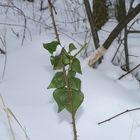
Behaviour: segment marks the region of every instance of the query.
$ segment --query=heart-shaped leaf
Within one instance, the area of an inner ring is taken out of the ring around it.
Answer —
[[[61,88],[65,87],[64,75],[63,72],[57,72],[54,76],[49,86],[48,85],[48,89],[53,88]]]
[[[71,88],[75,90],[80,91],[81,89],[81,80],[79,78],[71,77],[70,80]]]
[[[70,43],[69,46],[69,53],[76,49],[77,49],[73,43]]]
[[[71,77],[75,77],[76,74],[77,73],[71,70],[68,72],[68,77],[71,78]]]
[[[62,97],[65,93],[65,89],[57,89],[53,92],[53,96],[56,102],[57,102],[58,108],[58,112],[61,112],[65,107],[62,101]]]
[[[73,90],[71,91],[72,93],[72,97],[70,102],[69,98],[69,94],[70,94],[68,90],[64,89],[57,89],[55,90],[53,96],[54,94],[54,99],[55,99],[58,105],[58,112],[62,111],[64,108],[70,112],[70,113],[74,112],[75,113],[83,101],[84,97],[83,93],[81,91],[77,91]]]
[[[69,64],[70,62],[69,54],[64,50],[63,51],[61,57],[62,55],[62,61],[65,66]]]
[[[56,52],[56,48],[59,43],[57,42],[59,41],[51,41],[53,42],[43,44],[43,47],[48,50],[52,55],[55,50]]]
[[[53,68],[54,70],[59,69],[60,69],[64,66],[63,65],[65,66],[69,64],[70,62],[70,57],[69,59],[68,55],[66,55],[67,52],[62,51],[60,55],[56,56],[51,56],[51,62],[54,67]]]
[[[78,73],[82,74],[81,69],[80,61],[76,58],[74,58],[72,62],[72,63],[71,67],[72,71],[78,72]]]
[[[84,97],[83,93],[80,91],[78,91],[72,90],[72,107],[71,104],[66,104],[66,107],[65,108],[71,113],[73,112],[71,111],[76,112],[79,107],[83,101]],[[73,111],[72,109],[73,106]],[[67,95],[68,95],[68,94],[67,93]]]
[[[52,62],[54,63],[52,63],[53,67],[54,70],[61,69],[63,67],[61,59],[61,55],[57,56],[53,57],[55,56],[53,56]]]

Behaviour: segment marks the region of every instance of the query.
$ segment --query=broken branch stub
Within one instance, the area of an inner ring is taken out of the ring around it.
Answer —
[[[88,65],[91,67],[105,54],[106,50],[102,45],[101,47],[100,47],[95,51],[94,55],[90,56],[89,59]]]

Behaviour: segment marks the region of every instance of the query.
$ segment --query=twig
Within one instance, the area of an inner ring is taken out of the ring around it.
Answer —
[[[4,25],[11,26],[24,27],[24,25],[17,24],[7,23],[2,23],[1,21],[0,25]]]
[[[140,30],[128,30],[127,32],[130,34],[136,33],[140,33]]]
[[[86,45],[83,45],[81,48],[74,56],[75,57],[80,53],[81,53],[82,50],[86,48]]]
[[[1,32],[2,37],[0,37],[0,41],[1,41],[3,46],[5,49],[5,58],[3,71],[2,76],[2,81],[4,79],[5,71],[6,71],[7,57],[7,51],[6,38],[6,29],[4,34]]]
[[[123,41],[122,39],[114,55],[112,59],[112,63],[113,62],[120,48]]]
[[[48,6],[43,7],[43,2],[45,1],[41,0],[40,7],[40,11],[42,11],[48,9]]]
[[[0,53],[5,54],[6,54],[6,52],[0,48]]]
[[[7,109],[9,113],[14,119],[20,127],[21,129],[24,133],[27,140],[29,140],[29,138],[26,132],[26,131],[20,123],[16,117],[13,113],[10,108],[7,107]]]
[[[16,140],[15,137],[13,129],[11,123],[9,113],[7,107],[1,94],[0,93],[0,98],[2,102],[4,109],[6,113],[7,119],[11,133],[12,137],[13,140]]]
[[[82,47],[82,44],[72,37],[66,33],[61,30],[62,29],[58,27],[57,30],[62,34],[69,38],[75,42],[80,46]],[[31,18],[27,16],[25,17],[29,20],[35,21],[33,22],[39,23],[39,24],[44,26],[44,27],[48,29],[52,29],[52,26],[50,26],[46,24],[45,23]]]
[[[16,9],[24,18],[24,26],[22,40],[21,45],[23,45],[25,37],[27,25],[27,22],[26,17],[23,11],[19,8],[14,5],[12,5],[0,4],[0,7],[6,7]]]
[[[98,123],[98,125],[100,125],[106,122],[110,121],[115,118],[122,115],[127,113],[130,112],[138,110],[140,110],[140,106],[139,108],[136,108],[128,110],[128,109],[118,114],[113,116],[114,117],[110,117],[110,118],[105,120]]]
[[[83,45],[75,39],[66,33],[62,31],[62,30],[58,28],[58,30],[59,32],[67,37],[75,42],[80,46],[82,47]]]
[[[140,20],[140,18],[136,18],[138,19],[134,20],[132,24],[130,25],[128,30],[130,30],[134,24]]]
[[[136,69],[140,66],[140,64],[137,65],[137,66],[130,70],[125,74],[119,77],[118,80],[122,79],[124,77]]]
[[[0,97],[3,104],[4,110],[6,113],[8,121],[10,128],[12,136],[13,136],[13,140],[15,140],[15,138],[14,134],[10,120],[10,116],[15,120],[20,127],[23,132],[25,135],[26,140],[29,140],[29,137],[26,132],[26,129],[24,128],[23,127],[14,114],[9,107],[6,106],[3,98],[1,94],[0,93]]]
[[[57,29],[54,17],[53,10],[56,11],[53,9],[55,9],[51,2],[51,0],[48,0],[49,5],[50,9],[51,17],[52,18],[52,22],[54,29],[57,41],[60,43],[59,35]]]
[[[20,27],[24,28],[25,26],[24,25],[16,24],[8,23],[4,23],[0,22],[0,25],[4,26],[2,25],[7,26],[11,26]],[[31,33],[28,27],[26,27],[26,29],[28,32],[30,36],[30,37],[32,41]],[[29,17],[26,16],[26,18],[30,18]],[[30,19],[30,20],[31,20],[32,19]]]

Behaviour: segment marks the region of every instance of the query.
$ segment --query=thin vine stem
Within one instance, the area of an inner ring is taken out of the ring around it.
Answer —
[[[75,57],[84,49],[87,47],[83,46],[81,48],[74,56]]]
[[[51,0],[48,0],[49,5],[50,9],[51,16],[52,22],[54,29],[57,41],[60,43],[59,35],[57,29],[54,16],[53,11],[55,9],[51,2]],[[55,12],[56,14],[56,11]]]
[[[77,136],[76,123],[75,117],[76,111],[75,113],[74,108],[72,100],[72,93],[73,95],[71,88],[69,78],[67,77],[67,73],[65,68],[63,64],[62,63],[62,68],[64,76],[65,83],[68,89],[68,103],[70,104],[71,108],[72,121],[73,131],[74,136],[74,140],[77,140]],[[51,0],[48,0],[50,10],[51,14],[52,23],[54,28],[54,33],[55,31],[56,38],[59,43],[60,45],[61,43],[59,37],[59,36],[56,25],[54,16],[53,11],[55,9],[51,2]],[[64,51],[64,48],[61,50]],[[56,11],[55,12],[56,14]]]

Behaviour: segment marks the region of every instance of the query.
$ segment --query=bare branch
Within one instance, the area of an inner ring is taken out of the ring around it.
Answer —
[[[106,40],[103,44],[102,47],[104,47],[104,49],[108,49],[114,40],[126,25],[140,12],[140,2],[135,8],[128,13],[128,15],[126,15],[124,19],[115,27]],[[90,58],[90,62],[89,65],[92,66],[104,55],[105,51],[104,52],[102,55],[98,55],[100,54],[100,50],[101,49],[97,50],[94,57],[93,56],[91,60]],[[93,58],[97,56],[98,56],[98,58]]]
[[[136,69],[140,66],[140,64],[137,65],[137,66],[130,70],[125,74],[119,77],[118,80],[122,79],[124,77]]]
[[[23,45],[25,37],[27,25],[27,22],[26,17],[23,11],[19,8],[14,5],[12,5],[0,4],[0,7],[6,7],[10,8],[15,9],[24,17],[24,28],[23,32],[22,43],[21,44]]]
[[[115,118],[122,115],[127,113],[130,112],[138,110],[140,110],[140,108],[133,108],[135,109],[126,110],[118,114],[113,116],[114,117],[110,117],[110,118],[105,120],[98,123],[98,125],[100,125],[106,122],[110,121]]]
[[[6,54],[6,52],[0,48],[0,53],[5,54]]]

